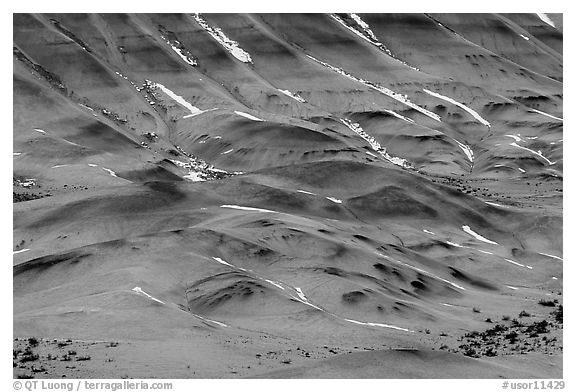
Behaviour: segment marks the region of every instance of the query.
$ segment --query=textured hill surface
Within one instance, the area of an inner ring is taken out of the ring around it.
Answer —
[[[562,377],[562,340],[563,40],[561,15],[545,14],[241,14],[14,14],[13,171],[14,374],[41,377],[320,377],[431,378]],[[40,355],[37,359],[22,360],[27,348]]]

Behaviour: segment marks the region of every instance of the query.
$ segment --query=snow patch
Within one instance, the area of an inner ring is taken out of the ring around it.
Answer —
[[[543,156],[543,155],[540,150],[537,152],[528,148],[521,146],[513,142],[514,143],[510,143],[510,145],[516,147],[530,152],[538,156],[544,160],[550,165],[553,165],[557,162],[551,162],[550,160]]]
[[[537,13],[537,16],[543,21],[549,25],[555,28],[556,27],[554,23],[548,16],[546,13]]]
[[[470,114],[481,123],[486,126],[489,127],[491,126],[489,122],[480,116],[477,112],[463,104],[452,99],[448,97],[435,92],[431,91],[427,89],[422,90],[428,94],[441,99],[449,102],[459,107],[464,110]]]
[[[386,148],[382,147],[378,141],[373,137],[365,132],[358,123],[354,123],[347,119],[341,119],[339,120],[351,130],[357,134],[362,138],[369,143],[373,150],[379,153],[383,157],[390,162],[398,166],[405,168],[411,168],[412,166],[408,161],[402,158],[392,156],[388,154]]]
[[[531,113],[532,112],[538,113],[551,118],[561,121],[563,121],[563,118],[560,118],[549,114],[538,110],[536,109],[530,109]]]
[[[192,57],[187,54],[180,48],[179,48],[173,44],[170,40],[165,37],[161,35],[161,38],[167,42],[167,43],[172,49],[183,61],[192,66],[196,66],[197,65],[197,61]]]
[[[213,259],[219,263],[220,263],[227,266],[235,268],[235,267],[222,259],[218,257],[212,257],[212,259]]]
[[[462,143],[455,139],[452,139],[455,141],[465,154],[470,162],[472,162],[474,161],[474,157],[473,150],[467,145]]]
[[[454,246],[459,248],[463,248],[465,247],[461,245],[450,241],[446,241],[446,243],[452,246]]]
[[[495,254],[491,252],[478,249],[477,249],[479,252],[487,254],[493,255]]]
[[[288,90],[286,90],[278,89],[278,91],[294,99],[299,102],[304,103],[307,101],[299,95],[291,92]]]
[[[206,318],[194,313],[192,313],[192,315],[204,321],[216,324],[220,326],[226,327],[230,327],[227,324],[217,321],[209,319]]]
[[[135,287],[131,290],[139,294],[143,295],[148,298],[156,302],[163,304],[165,304],[166,303],[150,295],[145,292],[139,287]]]
[[[51,167],[53,168],[57,168],[69,166],[68,164],[61,164],[63,165],[57,165]]]
[[[368,87],[380,92],[410,107],[435,120],[441,123],[441,118],[436,114],[421,107],[415,104],[408,99],[406,95],[400,94],[395,92],[376,83],[371,82],[354,76],[340,68],[331,65],[327,63],[313,57],[314,56],[307,55],[307,57],[316,62],[334,71],[355,81],[363,84]]]
[[[416,123],[415,122],[415,121],[407,117],[401,115],[391,110],[387,109],[383,110],[395,117],[412,124]]]
[[[46,134],[46,131],[42,130],[43,129],[34,128],[34,131],[44,134]]]
[[[257,208],[251,207],[247,207],[235,205],[222,205],[219,207],[224,208],[226,208],[242,210],[251,211],[261,212],[278,213],[278,212],[270,210]]]
[[[544,253],[540,253],[538,254],[542,255],[552,258],[562,261],[563,261],[563,258],[556,256]]]
[[[514,287],[512,286],[507,285],[505,286],[513,290],[520,290],[516,287]]]
[[[165,86],[159,83],[155,83],[148,81],[152,88],[160,88],[162,92],[163,92],[179,104],[184,107],[188,109],[191,113],[187,116],[185,118],[198,115],[208,111],[208,110],[202,110],[194,106],[188,102],[182,97],[178,95],[171,90]],[[214,110],[216,109],[209,109]]]
[[[116,173],[110,169],[105,168],[103,167],[102,169],[110,174],[111,176],[116,177],[117,177]]]
[[[498,245],[499,244],[495,242],[488,239],[473,231],[469,226],[465,225],[463,226],[462,227],[463,231],[473,236],[477,239],[486,243]]]
[[[519,34],[522,38],[528,41],[530,40],[528,37],[521,34]]]
[[[426,229],[421,230],[426,233],[434,235],[435,233],[432,232]]]
[[[491,205],[499,207],[504,207],[504,206],[497,203],[485,201],[485,203]]]
[[[297,190],[297,192],[311,195],[317,195],[314,193],[302,190]]]
[[[234,111],[234,113],[238,115],[249,119],[255,121],[264,121],[264,120],[251,115],[243,112],[238,111]]]
[[[13,152],[13,156],[18,156],[22,154],[21,152]]]
[[[343,319],[348,322],[361,325],[370,326],[381,327],[394,329],[403,331],[408,332],[415,332],[405,328],[399,327],[392,325],[379,323],[365,322],[349,319]]]
[[[340,204],[342,203],[342,200],[332,197],[327,197],[325,198],[335,203]]]
[[[518,135],[504,135],[504,136],[512,138],[517,142],[519,142],[523,141],[522,138]]]
[[[233,151],[235,149],[230,149],[226,151],[221,153],[221,155],[224,155],[229,153]]]
[[[239,46],[238,42],[234,41],[227,37],[221,29],[216,27],[211,26],[200,16],[201,15],[197,13],[192,15],[200,26],[205,30],[218,42],[229,52],[237,59],[245,63],[252,63],[251,56]]]
[[[13,255],[16,254],[24,252],[31,250],[27,248],[25,249],[14,251],[13,250]]]
[[[518,266],[527,268],[532,269],[532,267],[516,262],[516,261],[505,258],[503,259],[508,262]]]

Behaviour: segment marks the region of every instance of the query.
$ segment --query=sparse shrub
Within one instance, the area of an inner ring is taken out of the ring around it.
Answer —
[[[73,350],[69,350],[68,353],[68,355],[73,356],[77,354],[77,352]]]
[[[20,362],[23,363],[27,362],[31,362],[35,361],[39,359],[39,355],[31,352],[32,351],[28,352],[24,351],[26,352],[20,357]]]
[[[555,320],[559,323],[563,323],[563,305],[559,305],[557,310],[556,310],[551,313],[554,317]]]
[[[489,323],[493,323],[494,322],[490,319],[492,318],[486,318],[485,322]]]
[[[504,315],[503,317],[502,315],[502,320],[504,321],[508,321],[510,320],[510,316],[506,315]]]
[[[523,317],[531,317],[531,315],[527,312],[524,310],[523,310],[520,312],[518,317],[522,318]]]
[[[543,299],[539,300],[538,304],[542,306],[549,307],[555,307],[555,303],[556,304],[553,300],[548,300]]]
[[[69,355],[67,354],[63,354],[60,360],[61,361],[70,361],[71,359]]]
[[[516,331],[512,331],[504,336],[504,338],[509,340],[510,344],[514,344],[516,343],[518,338],[518,334]]]
[[[87,355],[82,355],[84,356],[78,356],[76,357],[76,361],[86,361],[91,360],[91,356]]]
[[[479,308],[475,307],[472,308],[474,309],[472,309],[474,313],[479,313],[481,312]]]
[[[38,345],[39,341],[36,337],[30,337],[28,340],[29,345],[32,347],[36,347]]]

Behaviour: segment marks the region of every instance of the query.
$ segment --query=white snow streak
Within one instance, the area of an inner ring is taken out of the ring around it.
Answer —
[[[562,261],[564,260],[560,257],[544,253],[540,253],[538,254],[542,255],[552,258],[557,259],[561,261]]]
[[[314,193],[302,190],[297,190],[297,192],[311,195],[317,195]]]
[[[251,115],[243,112],[238,111],[234,111],[234,113],[238,115],[249,119],[255,121],[264,121],[264,120]]]
[[[159,83],[150,82],[151,86],[160,88],[163,92],[179,104],[184,107],[188,109],[192,114],[185,116],[185,118],[201,114],[208,110],[202,110],[192,105],[188,102],[182,97],[178,95],[171,90],[165,86]],[[209,110],[215,110],[214,108]]]
[[[399,330],[407,332],[415,332],[408,329],[387,324],[376,323],[370,322],[363,322],[355,320],[349,319],[343,319],[348,322],[361,325],[372,326],[388,328]]]
[[[31,250],[27,248],[25,249],[20,250],[16,251],[13,251],[13,255],[16,254],[24,252]]]
[[[474,159],[473,150],[467,145],[462,143],[455,139],[452,139],[455,141],[465,154],[471,163],[472,161],[473,163]]]
[[[325,198],[335,203],[340,204],[342,203],[342,200],[335,198],[331,197],[327,197]]]
[[[229,52],[237,59],[245,63],[252,63],[251,56],[247,52],[240,48],[238,42],[234,41],[227,37],[221,29],[216,27],[211,26],[200,16],[201,15],[197,13],[193,15],[194,19],[218,42]]]
[[[293,93],[288,90],[286,90],[278,89],[278,91],[290,97],[299,102],[304,103],[307,101],[299,95],[295,93]]]
[[[278,213],[278,212],[270,210],[257,208],[251,207],[247,207],[235,205],[222,205],[219,207],[224,208],[226,208],[242,210],[250,211],[263,212]]]
[[[519,34],[522,38],[528,41],[529,41],[529,38],[528,37],[521,34]]]
[[[523,267],[530,269],[532,269],[532,267],[530,266],[525,265],[517,262],[516,261],[505,258],[503,259],[508,262],[518,266]]]
[[[518,290],[518,288],[516,287],[511,286],[507,285],[506,287],[507,287],[513,290]]]
[[[491,252],[478,249],[477,249],[479,252],[492,255],[495,254]]]
[[[358,78],[339,68],[317,59],[312,56],[307,55],[307,57],[320,64],[338,73],[351,79],[386,95],[410,107],[435,120],[441,123],[441,118],[436,114],[425,109],[415,104],[408,99],[407,96],[397,93],[387,88],[383,87],[378,84],[359,78]]]
[[[536,109],[530,109],[530,111],[541,114],[548,117],[561,121],[563,121],[563,118],[560,118],[549,114],[538,110]]]
[[[43,129],[34,128],[34,131],[44,134],[46,134],[46,131],[42,130]]]
[[[229,327],[228,325],[221,322],[209,319],[206,318],[194,313],[192,313],[192,315],[205,321],[219,325],[225,327]]]
[[[461,245],[450,241],[446,241],[446,243],[452,246],[459,247],[459,248],[463,248],[465,247]]]
[[[165,304],[164,302],[150,295],[145,292],[139,287],[135,287],[131,290],[139,294],[143,295],[148,298],[156,302],[163,304]]]
[[[108,172],[111,176],[116,177],[117,177],[116,173],[110,169],[105,168],[101,168],[105,171]]]
[[[412,124],[416,123],[415,122],[415,121],[407,117],[401,115],[391,110],[385,109],[384,111],[392,115],[397,118],[402,119],[402,120]]]
[[[473,236],[477,239],[486,243],[498,245],[499,244],[495,242],[488,239],[473,231],[469,226],[465,225],[463,226],[462,227],[463,231]]]
[[[351,32],[375,46],[384,52],[395,60],[403,64],[416,71],[420,71],[419,69],[410,65],[394,56],[392,52],[383,44],[382,44],[371,30],[368,24],[361,19],[357,14],[352,13],[348,15],[355,21],[362,31],[358,30],[345,22],[342,18],[334,14],[330,14],[331,17]]]
[[[537,152],[528,148],[520,146],[514,142],[509,144],[512,146],[517,147],[521,149],[526,150],[538,156],[544,160],[550,165],[553,165],[557,162],[551,162],[550,160],[543,156],[543,155],[540,150]]]
[[[491,205],[499,207],[504,207],[504,206],[497,203],[485,201],[485,203]]]
[[[221,155],[224,155],[229,153],[233,151],[235,149],[230,149],[226,151],[221,153]]]
[[[18,156],[22,154],[21,152],[13,152],[13,156]]]
[[[554,23],[548,16],[546,13],[537,13],[537,16],[543,21],[549,25],[553,27],[556,27]]]
[[[392,156],[388,154],[386,148],[382,147],[375,139],[375,138],[368,134],[362,129],[358,123],[354,123],[347,119],[341,119],[339,120],[351,130],[357,134],[370,144],[371,147],[383,157],[390,162],[398,166],[405,168],[410,168],[411,164],[406,160],[402,158]]]
[[[459,107],[464,110],[470,114],[481,123],[486,126],[490,128],[490,123],[479,115],[477,112],[463,104],[452,99],[448,97],[435,92],[431,91],[427,89],[423,89],[424,92],[428,93],[428,94],[449,102]]]
[[[522,138],[518,135],[504,135],[504,136],[512,138],[517,142],[519,142],[523,141]]]
[[[435,233],[432,232],[426,229],[423,229],[423,232],[434,235]]]
[[[181,59],[188,64],[192,66],[196,66],[197,65],[197,61],[193,58],[191,58],[184,53],[181,49],[175,46],[167,39],[163,36],[161,36],[162,40],[163,38],[175,53],[176,52]]]

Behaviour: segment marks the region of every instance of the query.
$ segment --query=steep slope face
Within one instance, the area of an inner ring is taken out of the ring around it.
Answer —
[[[376,377],[548,377],[562,374],[562,326],[543,303],[557,307],[562,293],[563,86],[562,81],[562,31],[537,15],[503,14],[334,14],[330,15],[144,14],[14,14],[14,218],[14,337],[42,337],[39,360],[49,376],[132,377],[293,377],[343,376]],[[61,354],[51,340],[83,348],[95,361],[82,361],[75,372],[49,359]],[[520,325],[509,319],[524,310],[531,323],[550,323],[536,334],[525,320],[523,347],[502,337]],[[492,327],[492,347],[466,346],[458,339]],[[24,374],[40,367],[15,352],[15,374]],[[448,370],[407,371],[412,365],[444,360]],[[161,347],[170,347],[172,357],[151,361]],[[363,372],[353,363],[372,363]]]

